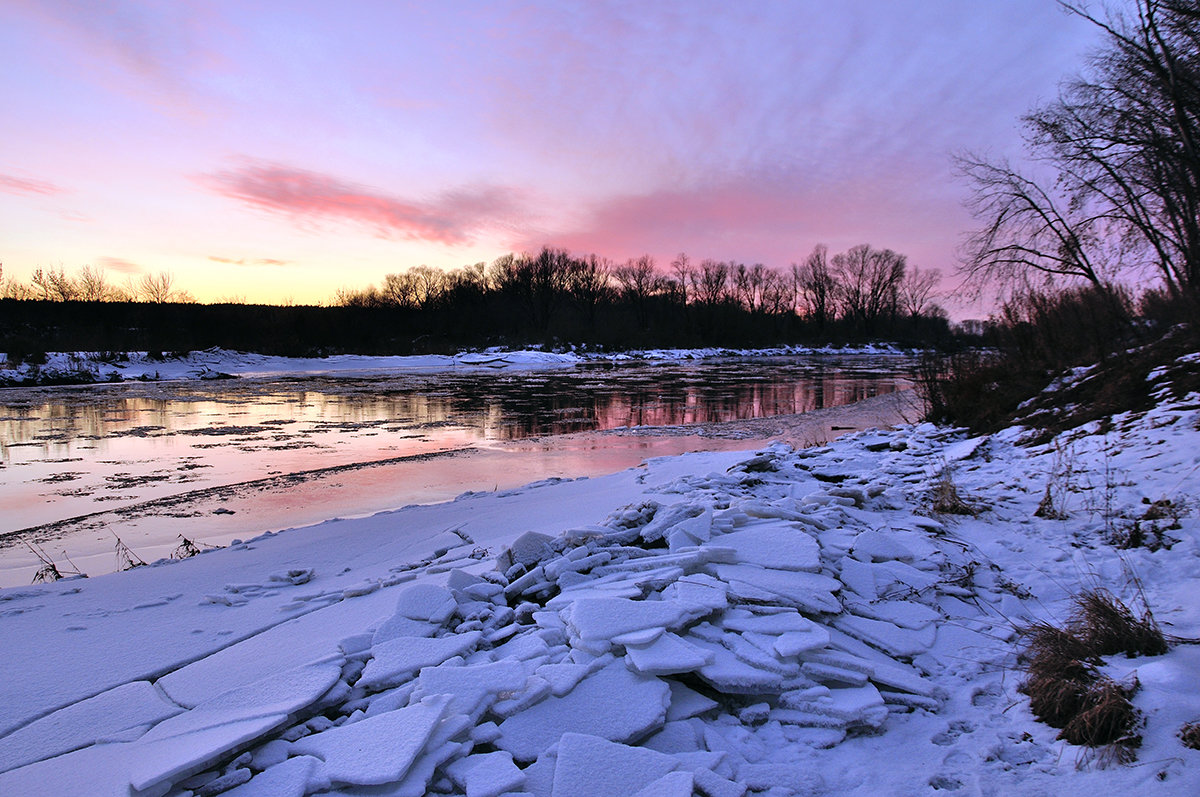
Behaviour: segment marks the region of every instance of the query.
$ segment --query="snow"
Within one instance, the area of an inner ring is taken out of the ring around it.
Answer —
[[[268,377],[284,375],[324,375],[357,376],[387,371],[434,372],[473,370],[539,369],[574,366],[584,362],[670,361],[697,360],[717,357],[818,355],[824,354],[886,356],[902,354],[901,350],[889,345],[873,344],[851,348],[786,346],[760,349],[701,348],[697,349],[660,349],[614,353],[490,349],[480,352],[464,352],[453,355],[401,355],[377,356],[344,354],[310,358],[282,357],[214,348],[175,356],[153,356],[147,352],[125,352],[119,359],[97,352],[51,352],[38,370],[44,375],[65,375],[88,371],[96,381],[207,379],[234,377]],[[0,354],[0,385],[9,381],[19,383],[33,375],[29,365],[14,366]]]
[[[1102,585],[1131,605],[1145,601],[1170,635],[1200,638],[1200,524],[1193,510],[1158,519],[1146,513],[1158,501],[1196,501],[1200,411],[1193,395],[1136,416],[1118,416],[1105,434],[1092,427],[1066,434],[1054,445],[1022,447],[1020,429],[976,439],[925,424],[853,435],[819,448],[710,453],[658,459],[607,477],[553,483],[272,534],[175,565],[0,592],[0,794],[356,794],[576,795],[911,794],[927,793],[1200,794],[1200,754],[1179,743],[1179,726],[1200,719],[1196,647],[1177,643],[1165,656],[1105,659],[1106,674],[1142,684],[1132,700],[1145,716],[1137,765],[1107,767],[1032,718],[1020,685],[1018,623],[1063,620],[1079,590]],[[949,461],[958,490],[983,511],[977,516],[936,516],[931,494]],[[1164,546],[1118,549],[1105,534],[1136,524]],[[1034,515],[1049,480],[1063,483],[1066,519]],[[495,352],[457,360],[462,367],[518,367],[525,359]],[[1059,452],[1070,446],[1074,459],[1066,471]]]

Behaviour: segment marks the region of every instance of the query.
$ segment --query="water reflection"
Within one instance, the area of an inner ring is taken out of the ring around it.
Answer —
[[[0,391],[0,533],[88,513],[101,504],[111,508],[212,486],[250,481],[267,476],[530,438],[623,427],[715,423],[805,412],[848,403],[906,388],[907,359],[792,357],[649,364],[608,364],[539,371],[467,370],[436,374],[388,374],[351,378],[314,377],[216,382],[148,383]]]

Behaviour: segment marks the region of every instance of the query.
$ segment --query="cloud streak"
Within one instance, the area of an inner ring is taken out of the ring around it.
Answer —
[[[217,256],[209,256],[208,259],[213,262],[231,265],[246,266],[280,266],[289,265],[291,261],[272,258],[229,258]]]
[[[16,177],[11,175],[0,174],[0,191],[11,194],[20,195],[42,195],[46,196],[67,193],[64,189],[50,182]]]
[[[134,275],[140,274],[144,272],[144,268],[135,263],[125,259],[106,256],[97,258],[97,263],[103,267],[119,273]]]
[[[263,211],[285,215],[304,222],[348,222],[370,228],[380,237],[454,245],[471,244],[482,231],[498,225],[503,217],[516,212],[517,208],[511,191],[496,187],[447,192],[433,201],[412,200],[394,196],[324,174],[278,164],[251,163],[236,169],[220,171],[203,177],[202,182],[217,193]]]

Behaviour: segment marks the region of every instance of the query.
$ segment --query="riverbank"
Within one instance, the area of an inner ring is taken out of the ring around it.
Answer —
[[[1163,396],[1155,410],[1067,432],[1048,445],[1024,446],[1018,429],[976,439],[926,424],[855,434],[816,448],[703,453],[652,459],[640,467],[593,479],[556,480],[270,535],[189,559],[110,576],[0,592],[6,643],[0,651],[0,770],[5,793],[138,794],[496,794],[907,794],[934,791],[1075,795],[1105,793],[1182,794],[1200,791],[1200,753],[1184,746],[1179,733],[1200,717],[1194,674],[1200,666],[1199,590],[1200,525],[1190,506],[1200,421],[1195,395],[1176,401]],[[1131,687],[1140,744],[1135,765],[1056,739],[1058,731],[1034,720],[1024,693],[1018,627],[1067,619],[1077,593],[1100,586],[1139,612],[1147,605],[1174,643],[1165,655],[1103,658],[1102,673]]]

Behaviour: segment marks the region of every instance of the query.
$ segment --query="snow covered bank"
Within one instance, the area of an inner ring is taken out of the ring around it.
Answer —
[[[852,348],[790,346],[767,349],[664,349],[615,353],[551,352],[536,350],[511,351],[496,349],[447,355],[386,356],[340,355],[318,358],[293,358],[216,349],[190,352],[180,357],[151,357],[145,352],[127,352],[120,359],[92,352],[49,353],[45,363],[37,366],[0,359],[0,384],[21,384],[31,380],[104,382],[130,380],[214,379],[231,376],[260,377],[290,375],[354,375],[392,371],[435,372],[462,369],[516,369],[567,367],[587,362],[672,361],[742,356],[845,355],[899,355],[903,352],[885,343]]]
[[[1040,448],[1020,448],[1016,430],[975,440],[927,425],[861,433],[818,449],[686,455],[598,479],[559,481],[272,535],[180,563],[81,581],[0,591],[0,706],[0,794],[317,794],[575,795],[914,794],[943,789],[968,794],[1198,793],[1200,754],[1175,737],[1182,723],[1200,719],[1200,647],[1180,643],[1162,657],[1108,660],[1104,670],[1120,681],[1136,671],[1141,687],[1132,700],[1146,717],[1139,765],[1105,769],[1032,718],[1018,687],[1016,623],[1065,617],[1072,592],[1098,584],[1135,603],[1139,581],[1160,622],[1175,637],[1200,637],[1200,536],[1195,514],[1182,509],[1197,491],[1200,411],[1194,397],[1136,418],[1120,416],[1107,434],[1093,427]],[[932,509],[949,482],[978,515],[938,516]],[[1156,544],[1121,550],[1111,544],[1135,526]],[[1049,493],[1056,512],[1035,514]]]

